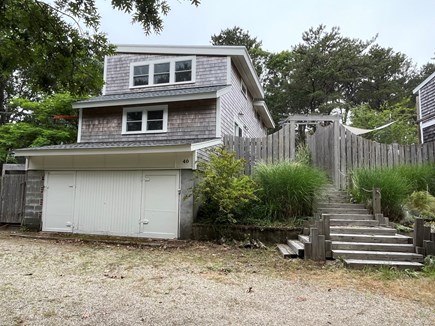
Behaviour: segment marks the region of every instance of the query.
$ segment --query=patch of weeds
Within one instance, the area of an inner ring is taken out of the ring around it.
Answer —
[[[404,278],[417,278],[419,277],[419,273],[413,270],[406,269],[404,270],[400,270],[396,268],[392,267],[381,266],[378,270],[376,270],[375,274],[379,279],[386,280],[394,280]]]
[[[235,271],[233,267],[223,265],[219,263],[214,263],[216,264],[210,264],[206,266],[207,269],[211,271],[224,273],[227,274],[228,274]]]
[[[400,224],[395,224],[395,230],[396,228],[397,232],[402,233],[409,233],[413,231],[413,228]]]
[[[422,270],[425,276],[427,276],[435,278],[435,256],[426,256],[424,260],[424,266]]]

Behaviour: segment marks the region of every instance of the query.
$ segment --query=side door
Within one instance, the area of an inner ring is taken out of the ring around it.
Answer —
[[[72,232],[74,209],[75,183],[76,175],[75,171],[50,171],[46,173],[45,178],[44,201],[42,217],[42,231],[68,232]]]
[[[178,237],[179,223],[178,205],[179,201],[179,176],[178,171],[145,171],[143,175],[143,181],[142,200],[140,228],[141,236],[153,238],[173,239]]]

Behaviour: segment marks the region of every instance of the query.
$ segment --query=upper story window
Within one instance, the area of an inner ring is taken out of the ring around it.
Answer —
[[[183,83],[195,82],[195,57],[184,57],[182,58],[178,58],[166,59],[155,61],[139,62],[131,63],[130,70],[130,88],[149,86],[165,85]]]
[[[123,112],[122,127],[122,134],[148,133],[159,133],[167,131],[168,109],[167,105],[160,105],[158,106],[152,106],[137,108],[124,108]]]

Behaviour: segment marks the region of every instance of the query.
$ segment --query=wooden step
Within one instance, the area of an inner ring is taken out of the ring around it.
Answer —
[[[330,222],[330,226],[359,226],[374,227],[379,226],[379,222],[376,220],[355,220],[335,219],[331,219]]]
[[[333,258],[337,259],[340,257],[346,259],[367,260],[396,261],[419,262],[423,262],[423,256],[419,254],[413,253],[392,252],[376,251],[347,250],[332,250]]]
[[[376,243],[354,242],[346,242],[332,241],[332,250],[357,250],[378,251],[401,252],[408,252],[412,253],[416,251],[415,250],[413,244],[388,243]]]
[[[297,258],[298,256],[288,245],[284,244],[277,244],[277,249],[283,258]]]
[[[309,236],[303,235],[298,235],[298,239],[301,243],[305,243],[309,242]]]
[[[339,219],[352,220],[350,219],[357,220],[374,220],[374,216],[370,214],[322,214],[322,216],[327,216],[331,219]]]
[[[378,268],[382,266],[389,267],[394,267],[400,269],[422,270],[423,264],[417,262],[395,261],[372,260],[347,259],[345,259],[344,262],[346,266],[351,268],[358,269],[363,269],[369,267]]]
[[[338,203],[322,202],[318,202],[316,205],[316,207],[321,208],[341,208],[345,209],[346,208],[350,208],[365,209],[364,205],[362,204],[344,203]]]
[[[292,251],[296,253],[298,257],[303,258],[304,256],[304,244],[298,240],[287,240],[287,245],[290,247]]]
[[[330,229],[330,233],[333,234],[353,234],[376,235],[394,235],[396,234],[396,230],[392,228],[380,227],[363,227],[355,226],[331,226]]]
[[[369,214],[369,212],[367,209],[363,208],[327,208],[317,207],[317,212],[324,214]]]
[[[378,235],[356,234],[337,234],[331,233],[329,238],[333,241],[348,242],[353,242],[376,243],[395,243],[408,244],[412,242],[412,238],[398,234],[394,235]]]

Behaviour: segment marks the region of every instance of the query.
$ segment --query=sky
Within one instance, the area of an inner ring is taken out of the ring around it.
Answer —
[[[272,52],[288,50],[302,41],[302,33],[310,28],[323,24],[329,29],[334,26],[340,27],[343,36],[368,40],[378,35],[377,42],[384,47],[390,47],[405,54],[419,66],[429,62],[435,55],[435,0],[275,0],[202,0],[199,7],[191,6],[189,0],[167,0],[171,7],[171,11],[164,19],[164,29],[161,34],[146,36],[138,24],[131,25],[131,16],[112,9],[109,0],[97,0],[102,18],[102,31],[106,33],[110,41],[115,44],[205,45],[210,45],[210,37],[224,29],[239,26],[262,42],[265,50]]]

